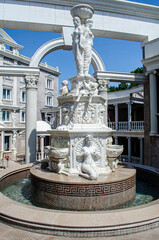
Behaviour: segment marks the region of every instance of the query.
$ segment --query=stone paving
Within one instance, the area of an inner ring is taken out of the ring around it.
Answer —
[[[75,238],[69,238],[53,236],[46,235],[35,233],[14,228],[10,226],[0,223],[0,240],[42,240],[67,240],[72,239],[70,240],[75,240]],[[146,240],[158,240],[159,238],[159,228],[157,228],[151,230],[134,234],[119,236],[114,237],[94,238],[88,238],[91,240],[105,240],[103,239],[112,240],[137,240],[141,239]],[[86,240],[86,238],[78,238],[81,239]]]

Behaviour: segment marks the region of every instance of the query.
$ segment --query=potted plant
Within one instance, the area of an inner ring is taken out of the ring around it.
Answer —
[[[7,155],[6,154],[5,159],[7,162],[7,168],[9,165],[9,161],[10,157]]]

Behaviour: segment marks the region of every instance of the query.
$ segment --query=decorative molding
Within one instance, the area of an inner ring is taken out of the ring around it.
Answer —
[[[108,81],[117,82],[123,82],[144,83],[146,80],[146,76],[143,74],[124,73],[116,72],[110,72],[98,71],[94,73],[94,77],[98,79],[104,79]]]
[[[46,192],[51,194],[68,196],[75,197],[86,197],[103,196],[115,194],[119,193],[124,192],[132,188],[136,185],[136,175],[135,175],[130,178],[126,179],[122,181],[111,183],[90,184],[81,184],[83,185],[77,184],[66,184],[50,182],[49,181],[47,182],[41,179],[37,178],[35,178],[32,174],[31,176],[31,181],[34,187],[41,190],[41,191]]]
[[[27,75],[25,76],[26,88],[33,88],[37,89],[38,79],[39,81],[39,75]]]

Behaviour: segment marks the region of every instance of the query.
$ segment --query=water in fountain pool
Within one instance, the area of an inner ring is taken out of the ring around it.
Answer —
[[[124,205],[113,208],[114,209],[126,208],[130,207],[137,206],[148,203],[155,200],[159,198],[159,190],[154,186],[153,185],[146,182],[137,180],[137,181],[136,195],[133,201]],[[26,178],[14,183],[2,190],[2,193],[9,198],[18,202],[23,203],[29,205],[33,205],[31,201],[30,181],[30,178]]]

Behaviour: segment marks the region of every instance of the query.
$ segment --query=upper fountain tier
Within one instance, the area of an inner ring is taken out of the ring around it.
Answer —
[[[74,19],[74,17],[78,17],[83,21],[81,22],[85,22],[86,19],[91,19],[94,13],[94,11],[92,7],[86,4],[81,4],[74,6],[71,10],[71,14]]]

